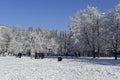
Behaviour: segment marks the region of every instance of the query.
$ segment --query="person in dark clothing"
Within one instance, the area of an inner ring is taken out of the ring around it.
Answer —
[[[37,54],[37,52],[35,52],[35,59],[38,59]]]
[[[23,53],[18,53],[18,57],[21,58],[22,54]]]
[[[62,61],[62,57],[58,57],[58,61]]]
[[[41,53],[41,59],[45,58],[44,57],[44,53]]]

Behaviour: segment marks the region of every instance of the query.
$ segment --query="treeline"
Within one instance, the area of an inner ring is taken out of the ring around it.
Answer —
[[[117,55],[120,54],[120,4],[118,4],[114,9],[114,10],[107,11],[106,13],[101,13],[97,8],[88,6],[87,9],[83,10],[80,10],[75,16],[71,17],[70,22],[70,29],[69,46],[68,45],[70,52],[74,52],[81,53],[81,55],[92,56],[95,58],[97,55],[97,57],[104,56],[115,56],[115,59],[117,59]]]
[[[35,55],[35,52],[44,53],[47,55],[57,55],[64,54],[65,52],[65,47],[64,47],[66,44],[67,33],[63,31],[52,30],[48,31],[49,30],[43,30],[43,29],[39,27],[36,29],[32,29],[34,28],[30,27],[26,30],[22,30],[17,27],[8,27],[1,25],[0,28],[0,54],[3,55],[17,55],[19,53],[23,53],[21,54],[29,56],[31,55]]]

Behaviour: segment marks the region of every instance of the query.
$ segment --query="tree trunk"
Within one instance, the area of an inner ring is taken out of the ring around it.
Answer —
[[[117,53],[114,53],[115,60],[117,60]]]
[[[100,56],[100,48],[98,46],[98,51],[97,52],[99,58]]]
[[[96,54],[94,50],[93,52],[92,50],[93,58],[96,58]]]

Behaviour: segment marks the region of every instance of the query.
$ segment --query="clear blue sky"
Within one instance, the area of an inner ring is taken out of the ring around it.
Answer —
[[[85,9],[87,6],[88,5],[96,7],[98,7],[99,10],[104,12],[110,9],[113,9],[120,1],[120,0],[0,0],[0,24],[3,24],[9,26],[17,25],[18,26],[22,29],[26,29],[30,26],[34,27],[35,28],[39,26],[43,28],[44,29],[49,29],[66,30],[70,29],[68,28],[69,24],[69,17],[75,15],[77,11],[79,11],[81,9]]]

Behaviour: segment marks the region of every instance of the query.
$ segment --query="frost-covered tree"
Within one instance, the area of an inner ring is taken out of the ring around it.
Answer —
[[[58,34],[58,38],[59,46],[59,54],[63,55],[67,55],[68,51],[67,50],[67,44],[68,36],[67,32],[64,31],[60,31]]]
[[[1,46],[1,51],[3,54],[4,55],[6,53],[8,53],[9,45],[11,41],[12,37],[12,35],[10,29],[4,26],[2,27],[0,33],[1,31],[1,41],[0,48]]]
[[[49,37],[47,39],[47,49],[50,51],[47,51],[54,54],[58,54],[59,52],[58,53],[59,49],[59,45],[58,32],[56,30],[52,30],[50,31],[49,32]]]
[[[1,32],[0,37],[0,52],[4,54],[5,52],[17,55],[19,53],[24,53],[22,54],[30,56],[32,52],[32,55],[35,55],[35,52],[47,53],[49,48],[53,50],[53,53],[57,54],[58,52],[59,46],[58,39],[58,35],[56,31],[52,31],[44,30],[43,29],[39,27],[35,29],[34,29],[31,27],[30,27],[26,30],[22,30],[17,27],[13,27],[9,28],[7,27],[5,28],[6,27],[2,28],[1,27],[0,31],[1,29],[0,34]]]
[[[96,57],[96,53],[97,53],[99,57],[100,53],[101,46],[100,44],[101,42],[101,36],[104,35],[100,33],[102,32],[101,26],[102,28],[101,23],[101,19],[102,21],[101,16],[102,18],[101,14],[97,9],[97,8],[92,7],[88,7],[87,13],[90,21],[88,22],[90,22],[87,32],[89,32],[88,35],[89,36],[90,48],[92,49],[92,53],[94,58]]]
[[[120,4],[118,4],[115,8],[115,10],[107,12],[106,16],[105,14],[105,18],[104,23],[105,21],[104,28],[104,40],[106,45],[104,47],[113,53],[115,57],[116,60],[117,58],[117,54],[119,53],[120,49]]]
[[[80,11],[76,14],[78,15],[74,15],[76,16],[71,18],[70,28],[71,34],[70,32],[72,42],[75,42],[72,44],[70,44],[74,47],[70,47],[76,51],[80,51],[84,52],[88,51],[86,52],[90,51],[92,52],[94,57],[95,57],[95,55],[96,51],[99,55],[100,51],[100,40],[101,32],[100,34],[101,30],[100,32],[101,28],[100,30],[101,26],[101,15],[99,11],[98,12],[97,8],[92,7],[88,7],[86,10]]]
[[[12,27],[11,29],[10,27],[11,38],[11,42],[10,40],[8,51],[10,54],[14,54],[19,52],[18,45],[20,44],[17,42],[17,38],[20,30],[18,27]]]
[[[115,8],[115,10],[113,10],[103,14],[104,13],[99,13],[101,12],[96,9],[98,8],[93,7],[89,7],[85,10],[82,10],[78,12],[77,13],[75,16],[70,19],[70,31],[69,42],[68,40],[69,45],[68,47],[70,52],[79,52],[79,51],[83,53],[86,52],[90,53],[90,51],[95,59],[96,56],[100,56],[100,53],[102,53],[108,50],[112,51],[114,54],[116,60],[117,58],[117,56],[116,56],[120,51],[120,19],[120,4],[118,4]]]

